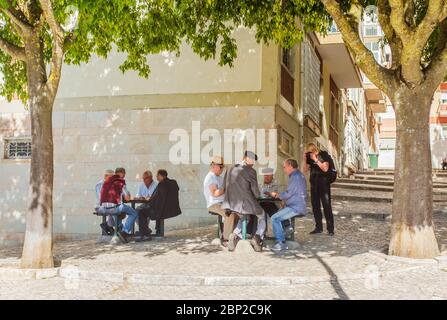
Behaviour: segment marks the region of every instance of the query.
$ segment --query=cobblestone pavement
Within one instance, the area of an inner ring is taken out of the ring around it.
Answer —
[[[283,286],[178,286],[153,286],[81,280],[76,287],[71,287],[64,279],[56,278],[45,280],[7,281],[0,281],[0,299],[143,299],[160,299],[164,300],[179,299],[193,300],[202,299],[246,299],[250,300],[265,299],[295,299],[299,300],[312,299],[447,299],[447,271],[443,271],[433,267],[418,267],[413,270],[391,275],[380,277],[378,281],[365,281],[364,279],[317,282],[308,284]]]
[[[447,299],[447,269],[438,265],[413,265],[401,262],[391,261],[370,253],[370,250],[386,252],[389,239],[389,219],[376,218],[336,216],[336,237],[324,235],[309,236],[308,232],[314,227],[311,215],[297,220],[296,239],[299,245],[285,253],[275,254],[266,249],[261,253],[232,253],[213,243],[216,226],[191,230],[169,232],[165,239],[142,243],[132,243],[116,246],[99,244],[94,240],[59,242],[55,244],[55,254],[62,268],[75,267],[81,271],[98,272],[118,272],[162,276],[191,277],[224,277],[228,276],[245,277],[294,277],[304,280],[293,285],[265,286],[226,286],[188,285],[172,287],[168,285],[156,286],[135,283],[91,280],[80,280],[73,286],[68,279],[59,277],[43,280],[0,280],[0,299],[111,299],[115,298],[144,299],[320,299]],[[437,237],[442,250],[447,249],[447,215],[443,213],[434,214]],[[0,249],[0,267],[9,268],[17,266],[21,248]]]

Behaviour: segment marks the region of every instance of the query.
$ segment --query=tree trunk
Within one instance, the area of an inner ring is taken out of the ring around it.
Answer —
[[[391,238],[389,250],[389,254],[399,256],[413,258],[432,258],[439,255],[439,248],[435,237],[432,216],[433,203],[432,174],[429,125],[430,108],[432,97],[426,97],[428,93],[407,90],[397,90],[392,100],[395,109],[397,134],[396,143],[395,166],[395,173]]]
[[[54,268],[53,251],[53,230],[53,148],[52,125],[52,110],[54,99],[48,91],[46,86],[47,78],[41,42],[38,36],[34,36],[26,42],[29,106],[31,119],[32,149],[31,168],[30,172],[29,203],[26,222],[25,238],[21,262],[22,268]]]

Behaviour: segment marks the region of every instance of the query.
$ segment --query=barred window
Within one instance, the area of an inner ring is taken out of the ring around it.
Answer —
[[[31,157],[31,139],[29,138],[15,138],[13,139],[6,139],[5,142],[5,158],[8,159],[30,159]]]

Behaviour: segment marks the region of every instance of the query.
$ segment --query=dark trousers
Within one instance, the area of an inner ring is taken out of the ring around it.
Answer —
[[[275,213],[279,211],[279,209],[275,203],[269,202],[262,202],[260,205],[264,210],[266,214],[266,221],[268,221],[268,217],[272,217]],[[249,220],[247,227],[247,232],[251,234],[251,235],[255,235],[256,234],[257,224],[257,220],[256,216],[251,216],[250,215]],[[281,221],[284,230],[290,227],[291,223],[290,219],[289,219]],[[267,229],[267,225],[266,223],[266,227]],[[267,232],[267,230],[264,231]]]
[[[443,170],[447,170],[447,163],[442,163],[442,168]]]
[[[139,213],[138,218],[138,224],[140,235],[150,235],[149,227],[149,223],[151,214],[151,209],[150,204],[146,204],[141,206],[138,210]]]
[[[334,221],[332,209],[331,204],[331,200],[330,185],[327,180],[326,176],[320,176],[311,176],[310,182],[311,184],[311,200],[314,217],[316,225],[316,229],[323,231],[322,215],[321,206],[322,203],[328,232],[334,232]]]

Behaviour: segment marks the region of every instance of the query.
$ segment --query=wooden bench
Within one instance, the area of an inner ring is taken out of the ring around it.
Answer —
[[[102,222],[103,224],[107,222],[107,216],[110,215],[115,218],[114,219],[115,223],[114,228],[114,236],[116,236],[118,231],[119,222],[119,218],[118,217],[123,213],[116,213],[112,214],[106,213],[104,214],[98,213],[95,211],[92,213],[97,216],[101,216],[102,218]],[[152,236],[159,237],[164,237],[164,219],[157,219],[156,222],[156,233]],[[135,235],[134,229],[135,229],[133,225],[132,230],[132,235]],[[103,229],[102,231],[102,235],[107,235]]]

